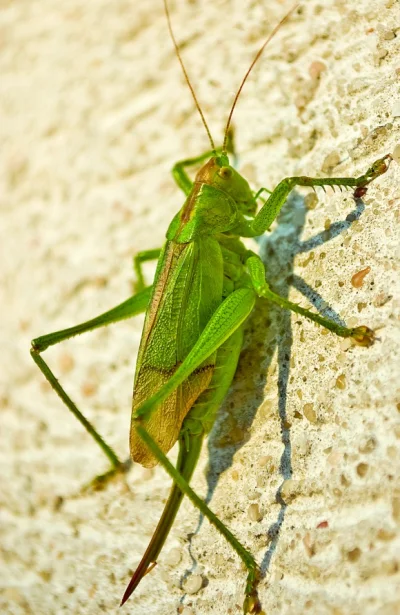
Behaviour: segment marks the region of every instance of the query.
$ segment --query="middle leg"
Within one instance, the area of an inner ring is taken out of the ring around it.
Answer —
[[[337,335],[344,338],[349,337],[362,346],[369,347],[374,343],[375,339],[374,331],[365,326],[361,326],[353,328],[348,328],[300,306],[273,292],[269,286],[265,279],[265,267],[259,256],[252,253],[249,257],[246,262],[253,286],[258,296],[265,298],[277,304],[281,307],[302,315],[336,334]]]
[[[130,468],[130,460],[122,462],[112,448],[107,443],[92,424],[80,410],[65,390],[55,375],[41,355],[47,348],[75,336],[134,316],[145,311],[151,296],[152,287],[148,287],[141,292],[108,311],[93,319],[72,327],[36,338],[32,341],[31,356],[53,389],[86,430],[96,442],[108,459],[112,468],[107,472],[97,477],[89,485],[96,488],[101,487],[111,478],[117,474],[125,472]]]
[[[144,277],[142,269],[142,263],[158,259],[161,253],[161,248],[155,249],[142,251],[137,253],[134,257],[134,270],[136,274],[137,279],[135,283],[135,291],[138,292],[142,291],[145,287]]]

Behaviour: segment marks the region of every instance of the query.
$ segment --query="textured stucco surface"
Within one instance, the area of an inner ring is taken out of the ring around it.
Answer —
[[[86,320],[127,298],[133,290],[132,254],[161,244],[169,221],[183,201],[168,172],[176,160],[203,152],[208,146],[168,38],[161,1],[127,0],[64,3],[3,0],[0,4],[0,97],[1,317],[0,544],[0,613],[17,615],[96,614],[103,613],[212,615],[240,613],[245,574],[235,553],[206,521],[188,546],[188,535],[196,531],[199,514],[185,501],[159,563],[121,612],[117,604],[153,530],[170,484],[160,467],[150,472],[135,465],[125,482],[114,483],[103,493],[79,496],[80,486],[107,467],[100,451],[52,392],[29,357],[30,338]],[[399,370],[399,166],[394,161],[388,173],[373,184],[357,211],[350,193],[318,191],[318,202],[297,197],[259,246],[275,289],[308,306],[312,297],[320,308],[353,324],[367,324],[379,331],[379,341],[370,349],[353,347],[303,320],[260,305],[249,323],[238,373],[209,446],[205,446],[192,484],[201,495],[213,491],[210,505],[268,569],[259,589],[266,614],[393,615],[400,612]],[[325,174],[348,175],[363,173],[378,156],[398,150],[400,110],[400,4],[394,0],[306,2],[274,40],[248,82],[234,117],[239,166],[255,187],[273,187],[282,177],[295,174]],[[220,139],[233,93],[262,40],[291,4],[285,1],[178,0],[171,9],[178,39],[183,42],[183,55],[213,134]],[[141,317],[63,344],[44,355],[74,399],[122,457],[127,455],[131,386],[142,321]],[[178,587],[189,571],[204,577],[203,589],[191,596]],[[353,274],[370,266],[361,288],[351,285]],[[279,489],[288,505],[275,501]]]

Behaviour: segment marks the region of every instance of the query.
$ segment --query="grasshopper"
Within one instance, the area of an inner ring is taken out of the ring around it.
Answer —
[[[163,0],[169,31],[183,72],[211,144],[211,152],[176,163],[171,173],[186,197],[182,207],[170,223],[163,249],[140,252],[134,259],[139,291],[120,305],[85,323],[33,339],[31,352],[33,359],[53,388],[98,444],[111,463],[111,469],[93,482],[97,487],[127,469],[129,464],[121,460],[81,412],[63,388],[41,355],[45,349],[71,337],[146,312],[134,382],[130,443],[131,459],[149,469],[159,462],[173,479],[171,492],[151,541],[124,594],[121,605],[127,601],[145,574],[154,567],[185,494],[222,534],[243,561],[247,571],[243,613],[261,613],[261,605],[257,592],[261,571],[252,555],[192,489],[189,484],[205,437],[211,430],[217,413],[232,383],[242,346],[244,326],[259,297],[309,319],[343,338],[351,338],[362,347],[373,345],[375,333],[366,326],[348,328],[300,306],[273,292],[267,283],[265,267],[259,256],[246,248],[241,239],[260,236],[267,231],[278,215],[289,194],[296,186],[353,188],[355,198],[363,197],[370,183],[388,170],[391,155],[382,156],[360,177],[314,178],[304,176],[284,178],[258,208],[258,201],[266,188],[254,192],[245,178],[230,165],[228,154],[229,134],[233,112],[248,76],[270,40],[296,7],[277,25],[256,55],[244,77],[235,97],[227,120],[222,148],[216,147],[188,76],[172,29],[167,0]],[[157,258],[158,263],[153,284],[145,288],[142,263]],[[179,441],[179,458],[174,468],[165,454]],[[186,169],[203,163],[192,182]]]

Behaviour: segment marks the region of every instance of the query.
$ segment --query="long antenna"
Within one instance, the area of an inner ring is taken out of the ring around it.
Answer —
[[[248,77],[254,66],[262,54],[265,48],[280,28],[287,20],[294,11],[299,5],[297,2],[274,28],[269,36],[257,53],[245,75],[237,92],[233,102],[232,107],[229,114],[226,126],[224,136],[223,147],[222,149],[223,153],[226,153],[227,141],[228,136],[228,132],[231,122],[234,110],[244,85]]]
[[[205,128],[213,151],[216,156],[216,150],[212,136],[199,103],[196,96],[194,89],[190,81],[185,67],[179,49],[172,27],[168,5],[166,0],[164,0],[164,6],[168,24],[169,32],[175,48],[176,53],[182,69],[186,81],[189,87],[195,103],[197,110],[198,110]]]

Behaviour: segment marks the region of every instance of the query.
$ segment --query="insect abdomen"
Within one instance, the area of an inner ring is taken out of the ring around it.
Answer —
[[[221,249],[217,241],[208,236],[183,245],[168,241],[162,256],[163,262],[158,269],[152,297],[146,316],[135,377],[132,412],[132,420],[135,421],[135,410],[147,399],[156,393],[175,371],[191,350],[208,321],[222,301],[223,275],[223,263]],[[168,452],[177,439],[183,420],[199,396],[207,387],[212,377],[215,361],[215,354],[197,368],[185,382],[159,406],[143,424],[164,452]],[[157,462],[137,435],[133,424],[130,439],[132,459],[147,467],[154,466]]]

